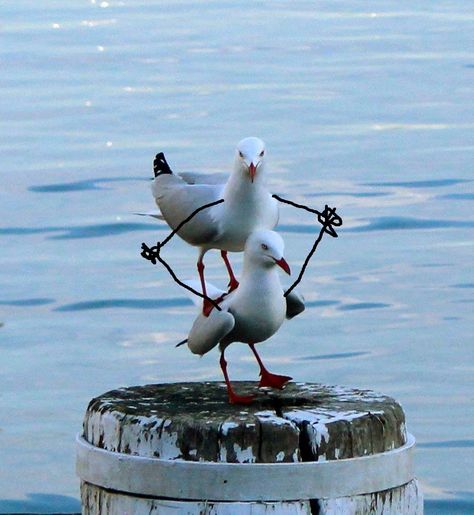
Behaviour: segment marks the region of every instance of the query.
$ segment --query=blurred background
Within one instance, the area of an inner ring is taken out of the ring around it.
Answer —
[[[89,399],[118,386],[187,380],[221,380],[216,351],[200,359],[175,343],[186,337],[195,309],[163,269],[140,258],[141,242],[152,244],[169,233],[163,222],[133,214],[155,208],[149,187],[154,155],[163,150],[174,171],[230,172],[236,143],[243,137],[256,135],[266,141],[268,179],[272,191],[321,210],[326,203],[337,208],[344,220],[338,239],[324,238],[299,289],[307,299],[307,310],[261,347],[262,355],[273,371],[292,375],[295,379],[379,390],[400,400],[406,412],[409,430],[417,437],[416,470],[426,496],[426,513],[474,513],[473,454],[473,228],[474,68],[472,4],[463,0],[369,1],[179,1],[19,0],[2,5],[0,60],[1,243],[0,260],[0,513],[79,511],[79,483],[74,472],[74,440]],[[290,207],[282,207],[279,230],[286,241],[288,261],[296,273],[319,230],[313,218]],[[196,277],[196,251],[175,238],[166,248],[166,257],[182,277]],[[228,351],[232,379],[257,379],[258,368],[247,348],[235,344]],[[206,255],[207,278],[224,287],[226,271],[216,252]],[[242,255],[230,255],[238,271]]]

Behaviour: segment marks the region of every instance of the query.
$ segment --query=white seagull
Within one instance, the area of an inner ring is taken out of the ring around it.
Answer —
[[[165,221],[174,229],[198,208],[223,198],[224,202],[200,212],[179,230],[178,235],[187,242],[200,249],[197,264],[203,295],[207,295],[204,274],[203,256],[209,249],[220,249],[229,275],[229,291],[235,290],[238,285],[227,256],[227,252],[239,252],[243,250],[247,239],[251,232],[258,229],[273,229],[278,221],[278,204],[265,187],[265,146],[263,141],[255,137],[248,137],[239,142],[236,151],[233,171],[225,184],[216,184],[202,183],[203,178],[196,174],[175,175],[165,160],[163,153],[158,153],[154,161],[154,179],[152,185],[152,193]],[[203,312],[206,316],[212,308],[212,304],[204,299]]]
[[[238,288],[227,295],[210,284],[207,285],[207,291],[212,299],[221,299],[219,306],[222,310],[213,309],[207,317],[202,312],[196,318],[187,339],[189,349],[196,354],[203,355],[219,344],[221,354],[220,363],[227,387],[229,402],[245,404],[252,401],[253,396],[239,396],[233,390],[227,372],[227,363],[224,357],[225,348],[234,341],[248,344],[255,356],[260,367],[260,386],[268,386],[281,389],[292,377],[270,373],[264,366],[255,348],[255,344],[266,340],[276,333],[286,318],[292,318],[305,309],[303,298],[293,291],[286,298],[278,274],[277,265],[290,275],[290,267],[283,257],[284,249],[283,239],[276,233],[268,230],[257,230],[250,235],[245,246],[242,277]]]

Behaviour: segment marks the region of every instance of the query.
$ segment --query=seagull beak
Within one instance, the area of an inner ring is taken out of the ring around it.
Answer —
[[[281,260],[275,260],[275,263],[279,266],[289,275],[291,275],[291,271],[289,266],[285,259],[283,258],[279,259]]]
[[[254,180],[256,173],[256,167],[252,161],[249,166],[249,173],[252,184],[254,181]]]

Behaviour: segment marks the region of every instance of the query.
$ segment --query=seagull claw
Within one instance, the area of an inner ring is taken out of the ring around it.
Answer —
[[[239,283],[234,277],[229,281],[228,286],[228,293],[232,292],[233,291],[238,288],[239,284]]]
[[[206,297],[203,302],[203,310],[202,312],[205,317],[208,317],[213,309],[215,308],[214,304],[210,302]]]
[[[293,378],[289,376],[280,375],[271,373],[264,369],[261,372],[261,377],[259,387],[269,387],[279,389],[283,389],[286,383],[287,383]]]
[[[252,403],[254,399],[255,396],[251,395],[246,396],[242,396],[238,395],[233,392],[229,391],[228,393],[229,401],[230,404],[245,404],[247,405]]]

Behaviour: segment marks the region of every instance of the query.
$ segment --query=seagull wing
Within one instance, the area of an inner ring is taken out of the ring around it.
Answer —
[[[207,318],[201,312],[194,322],[188,337],[188,348],[195,354],[203,355],[216,346],[225,336],[231,332],[235,324],[235,320],[233,315],[224,309],[220,311],[214,308]]]
[[[152,181],[152,192],[156,202],[166,222],[174,229],[198,208],[206,204],[213,202],[222,198],[223,186],[196,184],[192,185],[188,184],[180,177],[174,174],[160,174]],[[177,233],[188,243],[199,246],[212,242],[219,237],[219,231],[218,224],[214,215],[216,206],[200,212]]]
[[[304,297],[300,294],[293,290],[286,296],[286,318],[291,319],[296,316],[303,312],[305,309]]]
[[[228,174],[222,173],[205,173],[187,172],[183,172],[178,174],[187,184],[196,184],[219,185],[224,185],[228,179]]]

